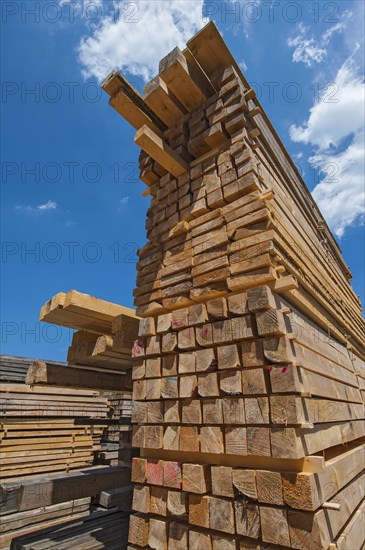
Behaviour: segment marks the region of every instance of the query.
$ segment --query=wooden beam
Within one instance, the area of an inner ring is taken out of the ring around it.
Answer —
[[[137,131],[134,141],[139,146],[148,154],[169,172],[176,177],[183,175],[189,169],[189,165],[172,150],[156,133],[151,130],[148,126],[145,125]]]
[[[80,471],[76,471],[65,474],[46,474],[40,477],[33,477],[29,480],[22,478],[10,481],[5,481],[0,483],[1,492],[0,509],[1,514],[23,511],[85,497],[98,495],[104,490],[120,487],[129,483],[130,477],[130,469],[122,467],[91,467]]]
[[[109,103],[114,108],[133,126],[137,129],[146,124],[159,134],[168,128],[144,101],[142,97],[139,93],[125,78],[119,71],[112,71],[107,77],[102,84],[102,88],[111,96]]]
[[[133,319],[138,319],[134,309],[116,304],[73,290],[66,293],[60,292],[47,301],[40,311],[40,321],[67,327],[76,330],[85,330],[97,334],[112,334],[112,322],[118,315],[124,315]]]
[[[190,65],[178,47],[175,49],[162,59],[159,66],[159,75],[173,93],[183,105],[188,112],[192,111],[204,102],[210,91],[205,89],[205,83]]]
[[[167,126],[172,126],[178,122],[183,117],[186,112],[186,110],[161,78],[157,76],[146,85],[144,91],[144,100],[145,102]]]
[[[34,363],[29,367],[26,379],[26,384],[32,385],[37,384],[41,384],[59,386],[70,386],[74,388],[84,388],[115,391],[120,391],[126,389],[125,380],[125,372],[121,371],[117,374],[112,374],[107,372],[103,372],[78,368],[74,366],[69,366],[55,365],[40,361]]]

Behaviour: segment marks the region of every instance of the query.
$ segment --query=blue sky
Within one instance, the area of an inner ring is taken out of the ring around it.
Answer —
[[[135,278],[136,250],[145,243],[145,216],[149,201],[140,195],[145,187],[138,179],[138,149],[133,145],[134,130],[108,106],[108,97],[100,91],[99,82],[115,66],[120,67],[138,89],[158,71],[158,60],[177,44],[181,47],[206,21],[206,16],[213,18],[257,94],[286,147],[295,160],[335,234],[353,274],[353,287],[364,303],[364,189],[363,172],[364,114],[363,109],[364,5],[363,1],[315,2],[243,1],[239,2],[167,1],[62,0],[24,1],[2,0],[2,11],[2,294],[2,353],[65,361],[71,331],[38,323],[38,316],[41,305],[55,293],[74,289],[131,307]]]

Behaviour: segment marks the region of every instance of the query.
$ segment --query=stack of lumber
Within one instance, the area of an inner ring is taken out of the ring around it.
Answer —
[[[64,387],[100,390],[118,390],[123,393],[124,390],[130,390],[130,370],[126,372],[120,370],[116,371],[102,368],[79,365],[72,365],[55,363],[47,361],[34,361],[28,369],[25,382],[30,385],[62,386]]]
[[[108,411],[107,400],[94,391],[68,389],[61,387],[32,386],[25,384],[2,383],[0,389],[1,402],[0,409],[0,436],[1,478],[5,478],[81,468],[93,464],[94,452],[100,449],[100,442]]]
[[[11,541],[17,537],[42,529],[56,526],[70,519],[80,519],[89,515],[90,498],[83,498],[54,505],[41,507],[0,517],[0,548],[6,548],[10,546]]]
[[[0,382],[14,382],[18,383],[25,382],[28,371],[35,359],[33,359],[22,357],[4,355],[0,355]],[[58,365],[58,363],[50,362],[53,365]]]
[[[147,185],[151,201],[146,223],[148,242],[140,251],[135,302],[140,320],[138,338],[133,346],[134,412],[133,443],[142,453],[132,461],[132,480],[135,484],[129,535],[130,548],[208,549],[295,548],[300,550],[338,548],[360,550],[364,541],[362,526],[364,507],[364,442],[365,324],[361,314],[361,304],[349,284],[350,274],[333,236],[258,101],[213,23],[209,24],[189,41],[183,53],[177,47],[160,62],[159,75],[148,84],[142,98],[119,72],[112,72],[102,85],[114,109],[137,129],[135,141],[142,149],[140,158],[141,178]]]
[[[128,519],[128,514],[118,511],[115,508],[107,511],[97,511],[87,517],[67,522],[60,525],[49,528],[43,529],[34,533],[12,539],[10,550],[27,550],[31,548],[35,550],[60,550],[73,550],[76,548],[79,550],[121,550],[126,549],[127,545]]]
[[[132,397],[132,393],[123,392],[103,392],[103,394],[108,400],[109,409],[108,418],[108,426],[104,429],[101,442],[101,450],[97,456],[97,463],[104,464],[126,466],[130,466],[132,454],[131,439],[131,419],[133,408]]]
[[[0,548],[8,548],[12,540],[25,535],[38,537],[40,530],[46,529],[49,534],[71,520],[80,519],[90,515],[90,508],[91,498],[98,499],[100,495],[110,492],[115,493],[128,489],[130,495],[130,470],[126,468],[119,468],[90,467],[68,473],[44,474],[40,477],[36,475],[3,480],[0,484]],[[114,496],[114,509],[118,503],[124,509],[121,503]],[[126,496],[125,502],[128,502],[128,492],[124,491]],[[108,502],[104,495],[103,504]]]
[[[92,515],[87,524],[75,523],[70,528],[70,544],[99,548],[126,547],[128,515],[117,515],[116,511],[130,512],[132,493],[130,482],[131,436],[131,353],[133,342],[138,334],[138,319],[133,310],[76,292],[59,293],[42,308],[41,319],[77,330],[69,354],[69,363],[11,358],[3,358],[1,371],[1,398],[0,415],[1,501],[0,511],[2,523],[1,549],[7,547],[13,538],[12,549],[30,544],[34,547],[59,547],[60,539],[64,548],[66,521],[89,516],[91,497],[103,508],[110,509],[105,516]],[[64,472],[57,478],[48,477],[51,472]],[[108,468],[91,468],[98,463],[108,464]],[[110,445],[115,445],[116,459],[110,453]],[[127,464],[130,468],[118,468],[120,464]],[[25,540],[16,537],[25,535]]]
[[[97,500],[99,506],[108,509],[116,507],[121,511],[130,513],[132,508],[133,489],[133,485],[131,483],[122,487],[109,490],[105,491],[102,491]],[[124,539],[127,540],[128,536]]]
[[[67,327],[78,331],[73,335],[72,344],[69,349],[67,359],[69,364],[107,370],[111,373],[120,373],[131,365],[130,361],[132,345],[138,333],[138,319],[135,310],[71,290],[66,293],[59,293],[46,302],[40,313],[40,320],[45,322]]]
[[[68,473],[59,473],[45,474],[5,480],[0,483],[0,512],[1,518],[13,514],[36,509],[43,506],[45,507],[89,497],[95,497],[103,491],[121,487],[129,483],[130,479],[130,469],[121,467],[109,467],[93,466],[79,470],[75,470]]]
[[[131,418],[133,409],[132,394],[117,392],[103,392],[103,395],[108,398],[109,412],[108,416],[109,420],[108,426],[104,429],[101,441],[101,449],[96,455],[96,463],[105,465],[131,468],[132,455],[138,456],[138,449],[132,449],[131,432]],[[131,512],[131,508],[133,492],[133,485],[130,483],[121,487],[103,491],[99,496],[97,501],[100,506],[108,509],[117,506],[120,511],[127,512]]]

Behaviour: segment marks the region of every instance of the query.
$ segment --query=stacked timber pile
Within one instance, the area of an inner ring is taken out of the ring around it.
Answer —
[[[107,399],[108,412],[101,438],[100,448],[95,454],[95,464],[114,467],[130,467],[132,454],[131,441],[132,385],[131,373],[132,361],[131,355],[133,343],[138,336],[139,319],[134,310],[115,304],[73,290],[66,293],[58,293],[42,307],[40,317],[42,321],[56,324],[76,330],[67,356],[68,364],[62,371],[53,369],[48,363],[34,365],[27,378],[33,382],[51,384],[64,378],[65,384],[75,387],[99,388],[102,396]],[[127,512],[131,510],[132,489],[128,478],[125,483],[104,489],[98,496],[96,501],[100,507]]]
[[[120,373],[117,379],[107,371],[102,377],[96,369],[71,367],[64,363],[37,361],[24,358],[2,357],[2,373],[6,380],[14,373],[8,366],[21,365],[23,370],[21,380],[2,383],[0,387],[1,402],[0,409],[0,457],[1,461],[0,488],[0,548],[6,548],[19,537],[31,534],[38,540],[38,533],[52,533],[55,527],[71,520],[78,526],[81,518],[90,516],[91,501],[100,502],[100,506],[111,508],[110,502],[114,503],[112,511],[119,509],[128,511],[131,489],[129,468],[94,468],[95,456],[101,451],[103,432],[108,428],[110,409],[109,400],[94,388],[105,387],[115,388],[123,377]],[[124,505],[114,496],[112,500],[107,491],[124,494]],[[107,534],[107,520],[101,532]],[[90,531],[94,531],[94,523],[88,523]]]
[[[93,387],[105,390],[103,394],[108,400],[108,423],[103,433],[101,450],[97,457],[97,463],[108,465],[130,465],[131,455],[131,429],[130,422],[132,411],[132,384],[131,375],[133,343],[138,336],[139,319],[136,315],[135,310],[115,304],[73,290],[66,293],[58,293],[41,308],[40,320],[57,324],[78,330],[73,334],[72,343],[68,351],[68,368],[62,373],[45,365],[33,367],[34,381],[42,380],[46,383],[64,378],[71,386],[80,385],[84,387]],[[72,375],[66,374],[66,370]]]
[[[67,327],[79,331],[74,333],[67,357],[68,363],[72,365],[94,367],[99,371],[103,369],[112,373],[118,373],[131,366],[131,353],[132,345],[138,331],[138,319],[135,310],[115,304],[72,290],[67,293],[59,293],[49,300],[41,309],[40,320],[49,323]]]
[[[95,457],[101,451],[103,432],[108,428],[110,409],[108,399],[93,389],[80,389],[86,387],[103,387],[103,382],[96,371],[71,367],[53,362],[26,360],[29,369],[23,375],[23,383],[2,383],[0,387],[1,400],[0,413],[0,455],[1,463],[0,486],[0,548],[17,547],[19,537],[29,535],[32,542],[40,540],[44,530],[51,539],[59,527],[72,520],[77,534],[80,524],[80,518],[89,517],[94,521],[87,524],[90,532],[102,533],[102,541],[109,534],[109,518],[98,527],[99,515],[89,514],[93,502],[113,512],[129,510],[131,497],[130,468],[94,467]],[[110,374],[106,373],[106,386],[111,385]],[[123,515],[125,541],[127,517]]]
[[[58,529],[68,528],[70,520],[75,520],[70,525],[78,527],[82,518],[98,519],[90,511],[91,500],[96,498],[105,491],[115,491],[115,487],[127,486],[130,476],[130,472],[128,468],[94,467],[88,467],[81,470],[74,470],[68,473],[47,474],[13,478],[0,482],[0,548],[18,548],[18,544],[23,543],[23,536],[29,542],[39,541],[44,534],[49,534],[52,538],[54,533],[59,533]],[[91,530],[95,527],[93,522],[88,524]]]
[[[15,540],[19,536],[23,536],[30,533],[38,532],[43,529],[57,526],[61,523],[71,520],[78,520],[89,515],[90,498],[83,498],[49,506],[43,506],[34,509],[7,515],[1,516],[0,529],[0,548],[9,548],[12,540]]]
[[[27,373],[29,368],[33,363],[34,359],[12,356],[4,355],[0,355],[0,383],[9,382],[24,383],[26,378]]]
[[[123,392],[103,392],[103,394],[108,400],[109,408],[109,412],[108,416],[109,420],[108,426],[104,430],[101,445],[101,452],[99,453],[98,462],[102,464],[117,465],[130,465],[132,456],[131,437],[131,418],[133,409],[132,402],[132,393]]]
[[[141,456],[132,460],[133,506],[129,533],[130,549],[240,549],[277,547],[303,549],[360,549],[364,541],[362,522],[364,511],[364,423],[363,394],[365,378],[364,347],[365,326],[359,300],[349,285],[350,275],[335,241],[300,176],[214,24],[210,23],[188,42],[186,50],[175,49],[160,62],[159,76],[147,85],[142,98],[118,71],[111,73],[102,86],[111,97],[110,104],[137,129],[135,141],[141,148],[140,169],[151,199],[146,223],[148,242],[140,251],[135,302],[140,318],[139,335],[133,347],[134,414],[133,444],[140,448]]]
[[[47,472],[64,471],[85,467],[92,464],[94,459],[94,452],[100,449],[100,442],[108,411],[107,400],[94,391],[56,387],[32,386],[25,384],[2,383],[0,387],[0,454],[2,466],[0,475],[1,479]]]
[[[97,550],[101,549],[116,550],[123,550],[127,548],[128,518],[128,514],[115,510],[107,511],[98,511],[85,518],[71,521],[58,526],[36,532],[13,540],[10,550],[27,550],[31,548],[34,550],[57,550],[61,548],[64,550]]]
[[[126,548],[129,515],[132,493],[130,482],[130,429],[132,387],[131,374],[131,353],[133,342],[138,334],[138,319],[134,311],[75,291],[65,293],[60,293],[46,303],[41,312],[41,320],[76,329],[69,355],[69,363],[2,357],[0,369],[1,384],[0,429],[0,456],[2,463],[0,494],[1,548],[18,548],[29,547],[58,547],[62,539],[63,548],[86,544],[94,548]],[[117,447],[117,460],[102,460],[108,467],[95,466],[103,453],[107,454],[112,440]]]
[[[103,395],[108,398],[109,410],[109,425],[104,429],[101,442],[101,450],[96,456],[96,463],[105,465],[131,468],[131,464],[132,456],[138,456],[139,453],[137,449],[132,449],[132,444],[131,419],[133,410],[132,401],[132,394],[125,392],[103,392]],[[126,484],[126,485],[103,491],[97,499],[98,504],[103,507],[109,509],[115,507],[124,512],[131,512],[131,508],[133,492],[133,487],[131,483]],[[124,536],[124,542],[127,541],[128,536]],[[122,545],[123,539],[120,540]]]

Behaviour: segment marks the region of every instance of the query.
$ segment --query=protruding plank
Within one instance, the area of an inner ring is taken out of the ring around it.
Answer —
[[[142,97],[139,93],[124,77],[120,72],[113,70],[102,83],[102,87],[111,97],[109,102],[111,106],[133,126],[138,129],[145,124],[158,133],[162,132],[166,129],[165,125],[148,106],[144,101]]]
[[[160,61],[159,72],[160,77],[166,84],[168,88],[175,95],[185,108],[189,112],[193,110],[202,104],[210,90],[205,90],[205,83],[200,79],[198,74],[187,61],[180,50],[177,47]]]
[[[164,81],[158,76],[157,76],[147,84],[144,89],[144,101],[168,127],[172,126],[178,122],[184,115],[185,109],[169,89]]]
[[[279,310],[275,309],[269,310],[256,312],[256,321],[257,325],[258,333],[260,337],[264,337],[281,336],[287,332],[286,328],[283,314]]]
[[[29,367],[26,378],[26,384],[34,385],[35,384],[42,384],[60,386],[71,386],[75,388],[86,388],[116,391],[126,389],[125,378],[122,371],[118,374],[90,370],[73,366],[72,367],[42,362],[36,362]]]
[[[136,133],[134,141],[139,146],[170,173],[176,177],[183,175],[189,168],[189,164],[180,157],[152,130],[147,125],[143,125]]]
[[[248,289],[247,294],[249,311],[253,312],[262,311],[270,309],[275,309],[276,305],[274,296],[271,290],[268,286],[264,285],[256,288]]]

